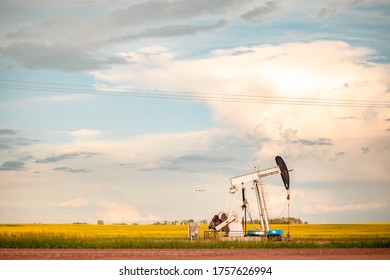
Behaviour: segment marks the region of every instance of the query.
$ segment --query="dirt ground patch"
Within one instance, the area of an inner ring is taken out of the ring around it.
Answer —
[[[159,249],[0,249],[0,259],[3,260],[390,260],[390,248],[362,248],[343,249],[339,248],[336,249],[167,249],[163,250]]]

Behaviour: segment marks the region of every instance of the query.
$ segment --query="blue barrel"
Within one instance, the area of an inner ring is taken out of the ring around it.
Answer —
[[[279,236],[283,235],[283,231],[281,230],[269,230],[268,235],[272,237],[273,236]]]

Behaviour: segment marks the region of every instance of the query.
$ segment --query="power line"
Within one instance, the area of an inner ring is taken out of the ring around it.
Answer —
[[[288,97],[260,95],[220,93],[183,91],[171,91],[159,89],[131,88],[118,87],[113,89],[107,86],[101,86],[42,82],[19,80],[10,80],[0,79],[0,88],[11,90],[17,90],[41,92],[60,93],[86,94],[90,95],[132,97],[185,100],[198,101],[224,102],[273,104],[288,105],[319,106],[344,107],[358,107],[381,108],[390,108],[390,101],[386,101],[339,99],[308,98],[296,97]]]

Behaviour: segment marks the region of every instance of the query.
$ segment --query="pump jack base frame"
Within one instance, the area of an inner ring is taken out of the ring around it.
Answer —
[[[216,239],[222,241],[240,241],[259,242],[270,240],[280,241],[289,240],[290,238],[283,235],[272,236],[270,235],[243,235],[243,232],[240,232],[241,234],[233,232],[232,231],[228,237],[225,232],[221,231],[209,230],[205,230],[204,233],[204,239]]]

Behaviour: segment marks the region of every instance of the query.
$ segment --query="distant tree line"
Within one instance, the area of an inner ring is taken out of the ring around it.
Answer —
[[[171,221],[165,220],[161,222],[156,222],[152,224],[157,225],[187,225],[190,223],[194,223],[202,225],[207,225],[208,223],[209,222],[205,219],[196,221],[193,219],[190,219],[186,220],[173,220]]]
[[[169,221],[167,220],[154,222],[153,225],[187,225],[190,223],[195,223],[199,225],[208,225],[208,221],[205,219],[197,221],[196,221],[193,219],[190,219],[186,220],[175,220]],[[102,225],[104,225],[104,221],[103,220],[99,220],[98,219],[97,224]],[[128,225],[128,223],[112,223],[115,225]],[[131,223],[131,225],[138,225],[138,223]],[[85,223],[73,223],[76,224],[87,224]]]
[[[300,218],[291,217],[289,218],[285,217],[281,217],[279,218],[274,218],[269,220],[270,224],[289,224],[287,223],[294,224],[308,224],[308,222],[307,221],[303,222]]]
[[[190,219],[186,220],[175,220],[169,221],[167,220],[154,222],[153,225],[187,225],[190,223],[195,223],[199,225],[208,225],[209,221],[206,219],[204,219],[196,221],[193,219]],[[287,223],[294,224],[308,224],[308,222],[307,221],[303,222],[300,218],[291,217],[289,218],[285,217],[281,217],[279,218],[271,218],[269,221],[270,224],[289,224]],[[252,221],[254,224],[260,224],[260,220],[256,219]],[[99,220],[97,223],[101,225],[105,224],[104,223],[103,220]],[[113,223],[116,225],[128,225],[125,223]],[[253,223],[251,221],[247,221],[248,224]],[[132,225],[137,225],[137,223],[132,223]],[[79,224],[83,224],[81,223],[76,223]]]
[[[209,221],[206,219],[195,221],[194,219],[190,219],[188,220],[184,220],[178,221],[180,220],[175,220],[171,221],[165,220],[161,222],[156,222],[153,224],[158,225],[186,225],[190,223],[195,223],[201,225],[208,225]],[[294,224],[308,224],[308,222],[307,221],[303,222],[300,218],[291,217],[289,218],[285,217],[281,217],[279,218],[273,218],[269,220],[270,225],[271,224],[289,224],[287,223]],[[256,219],[252,221],[254,224],[260,224],[260,220]],[[247,222],[248,224],[252,222],[248,221]]]

